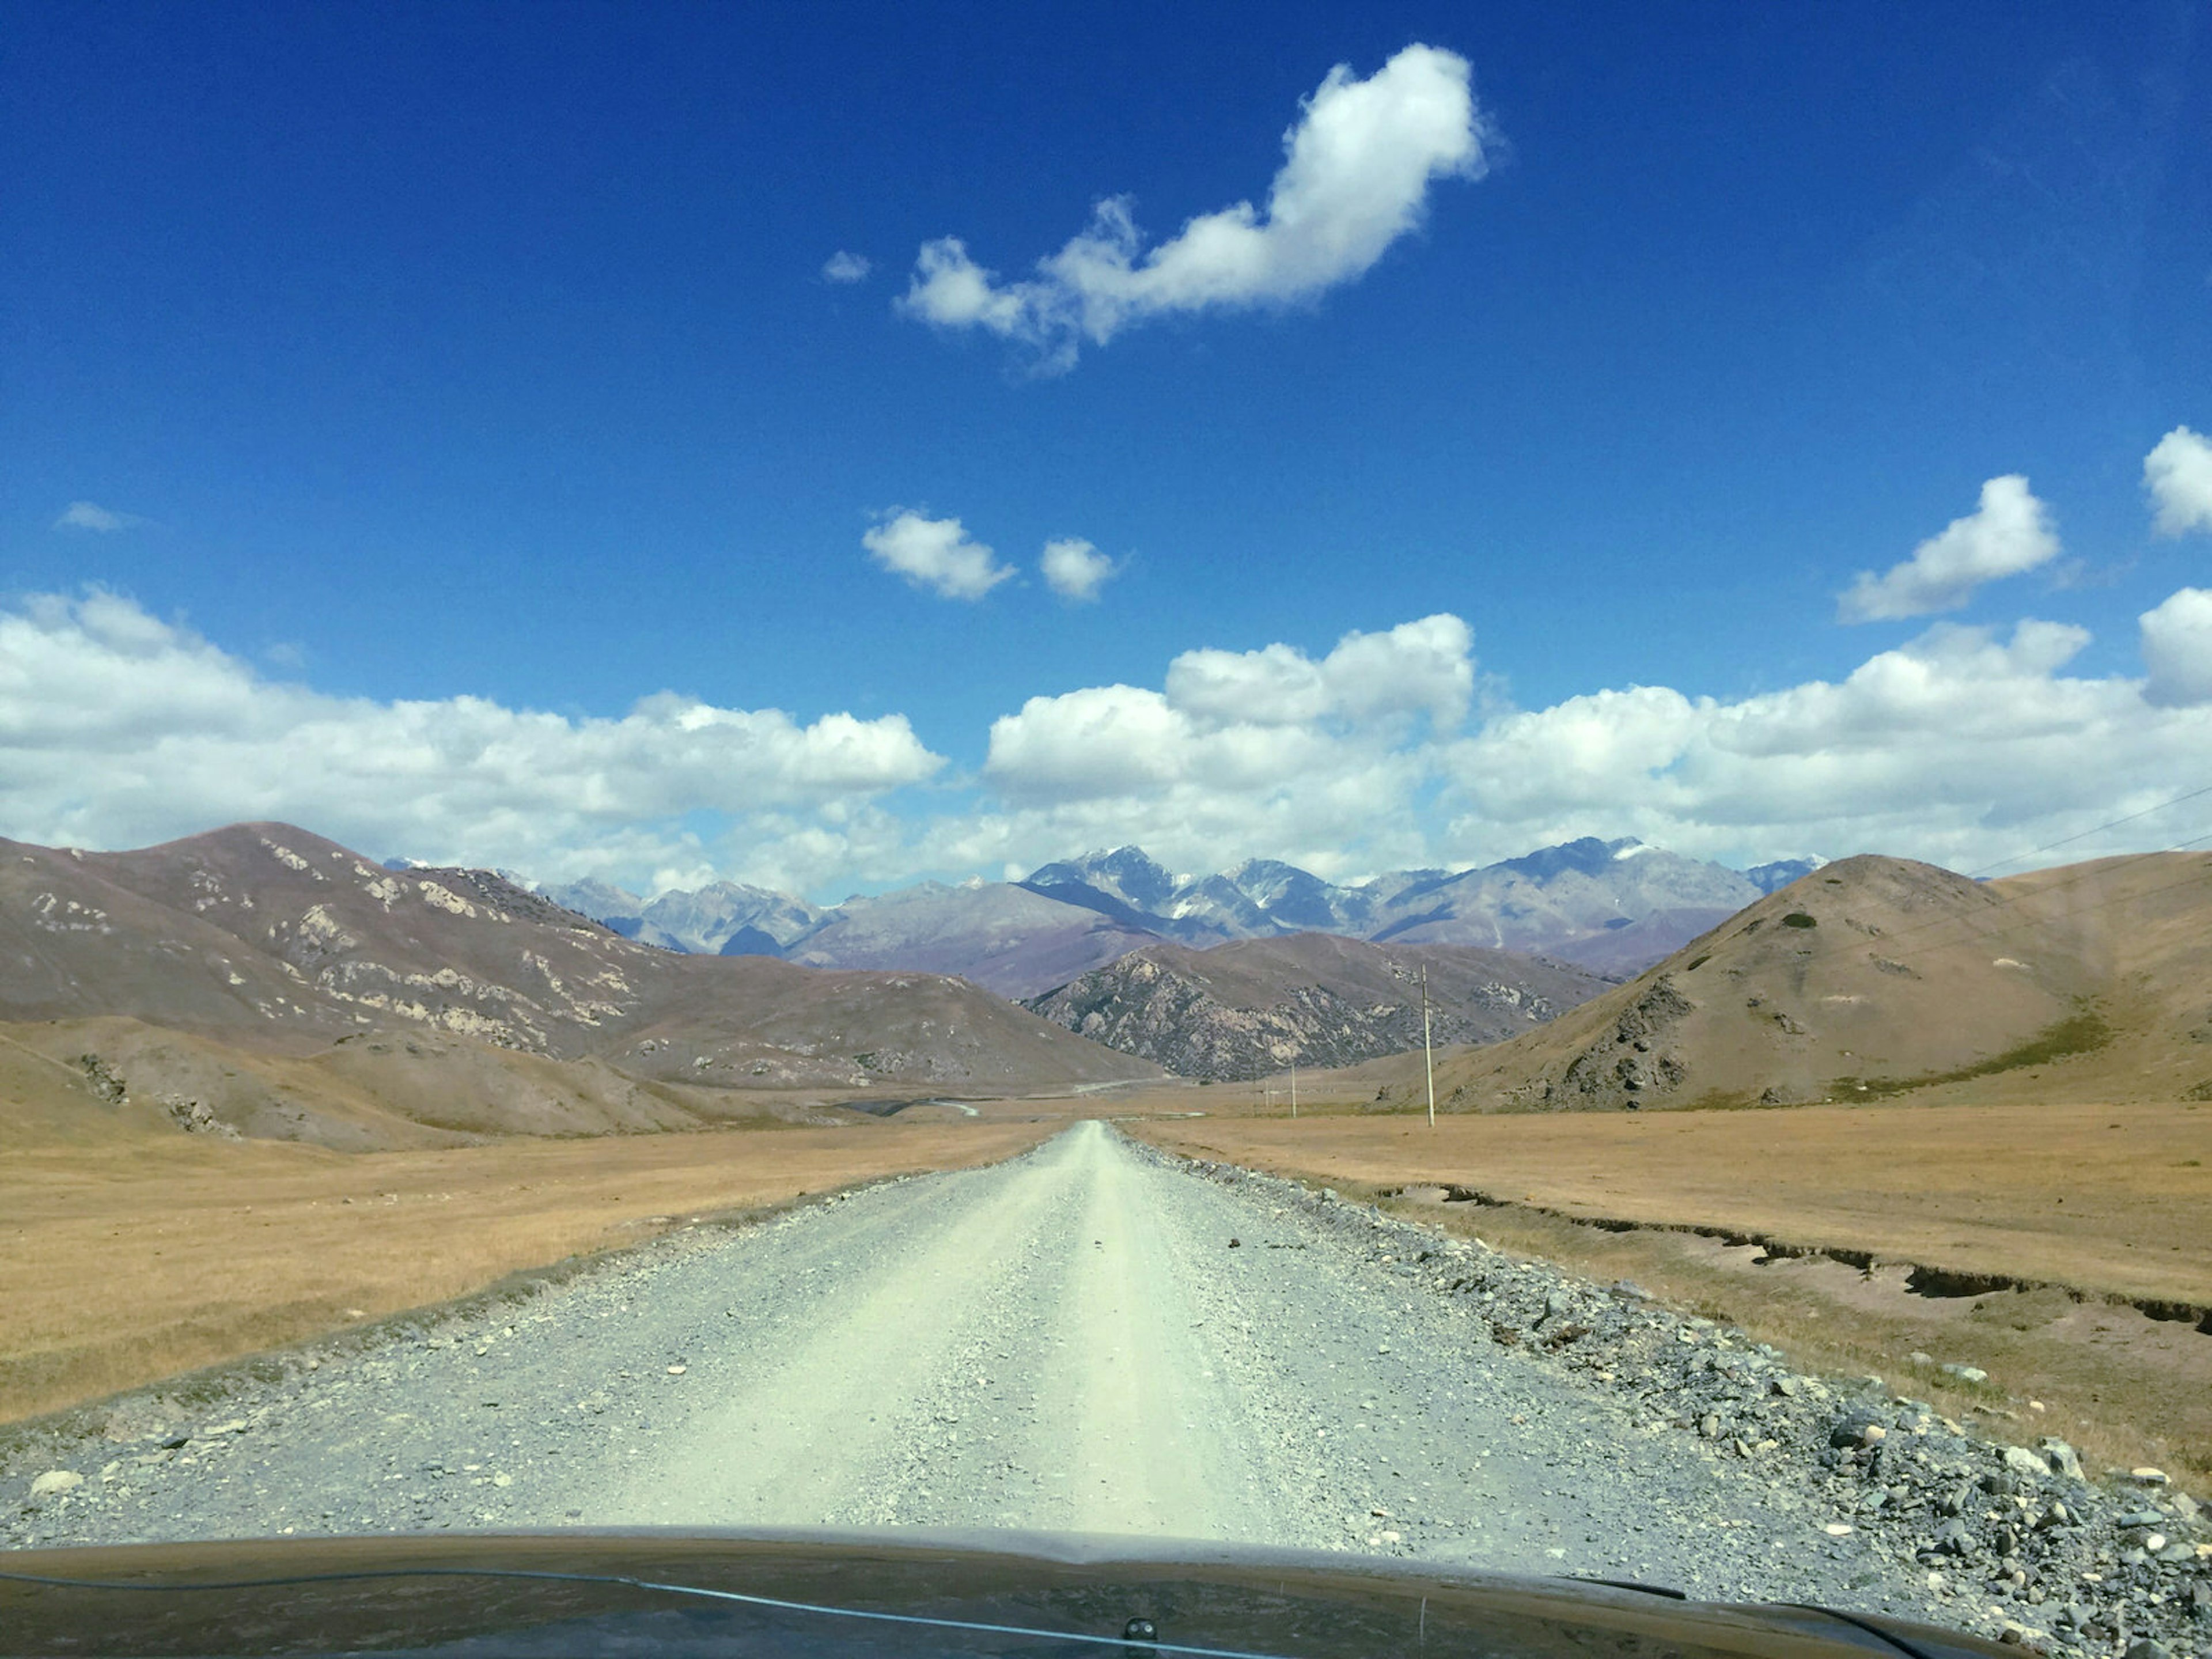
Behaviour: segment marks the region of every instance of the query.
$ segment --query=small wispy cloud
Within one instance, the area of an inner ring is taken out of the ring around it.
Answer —
[[[975,601],[1016,574],[1012,568],[999,563],[992,548],[970,538],[958,518],[933,519],[915,511],[901,509],[863,534],[863,544],[878,564],[918,587],[945,598]]]
[[[2019,474],[1989,479],[1981,489],[1978,509],[1918,545],[1911,557],[1881,575],[1863,571],[1838,600],[1839,620],[1848,623],[1911,618],[1962,607],[1980,585],[2045,565],[2057,557],[2061,547],[2048,508],[2031,493],[2027,479]]]
[[[1046,542],[1040,560],[1040,570],[1054,592],[1072,602],[1093,602],[1105,582],[1118,572],[1116,562],[1086,540],[1077,538],[1060,538]]]
[[[101,533],[113,533],[141,527],[149,521],[140,516],[112,510],[92,501],[80,500],[70,503],[54,521],[52,528],[86,531]]]
[[[872,268],[872,262],[864,256],[841,249],[832,255],[822,268],[822,276],[830,282],[842,284],[855,284],[866,280]]]

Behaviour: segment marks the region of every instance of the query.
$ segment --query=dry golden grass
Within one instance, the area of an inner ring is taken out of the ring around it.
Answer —
[[[2201,1478],[2212,1473],[2212,1339],[2189,1322],[2148,1319],[2130,1300],[2212,1305],[2212,1106],[2076,1104],[1447,1117],[1434,1128],[1408,1115],[1251,1116],[1134,1125],[1149,1139],[1178,1150],[1324,1182],[1363,1195],[1426,1185],[1460,1185],[1508,1202],[1419,1206],[1422,1217],[1601,1276],[1632,1278],[1673,1303],[1736,1322],[1817,1369],[1881,1372],[1899,1388],[1954,1408],[2014,1413],[2013,1434],[2061,1433],[2116,1462],[2157,1462]],[[1799,1247],[1870,1252],[1876,1259],[2071,1288],[1940,1297],[1908,1293],[1900,1272],[1868,1275],[1823,1259],[1753,1265],[1762,1252],[1664,1228],[1722,1227]],[[1989,1386],[1964,1385],[1907,1358],[1916,1351],[1986,1369]],[[1595,1218],[1648,1224],[1624,1232],[1586,1224]]]
[[[1582,1217],[1729,1227],[1807,1246],[1868,1249],[1886,1259],[2052,1281],[2099,1292],[2212,1304],[2212,1104],[1802,1108],[1756,1111],[1444,1116],[1434,1128],[1409,1115],[1209,1118],[1151,1132],[1238,1161],[1376,1184],[1449,1183]]]
[[[1060,1126],[1006,1121],[623,1137],[374,1154],[342,1154],[294,1145],[133,1134],[96,1144],[11,1145],[0,1173],[0,1422],[38,1414],[404,1310],[442,1302],[490,1285],[514,1273],[650,1237],[696,1218],[750,1212],[885,1175],[990,1163],[1027,1149]]]

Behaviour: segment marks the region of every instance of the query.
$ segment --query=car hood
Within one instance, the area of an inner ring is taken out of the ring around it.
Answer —
[[[1334,1555],[1072,1536],[667,1532],[650,1531],[301,1539],[24,1551],[0,1555],[0,1654],[81,1655],[387,1653],[466,1656],[574,1655],[1098,1656],[1238,1655],[1324,1659],[1389,1653],[1472,1654],[1503,1659],[1696,1659],[1734,1654],[1771,1659],[1992,1659],[2007,1650],[1953,1632],[1807,1607],[1705,1604],[1641,1588],[1468,1572]]]

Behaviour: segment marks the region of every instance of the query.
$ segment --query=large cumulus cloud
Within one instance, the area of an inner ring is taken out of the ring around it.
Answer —
[[[781,710],[735,710],[663,691],[615,718],[570,718],[468,696],[428,701],[342,698],[264,678],[239,656],[122,597],[97,592],[79,597],[37,596],[0,617],[0,831],[20,840],[101,846],[143,844],[246,818],[292,819],[371,853],[521,866],[550,877],[604,869],[695,871],[708,856],[680,820],[716,812],[750,827],[750,852],[793,880],[820,881],[835,871],[806,867],[808,836],[820,856],[850,856],[844,843],[881,794],[930,777],[942,766],[900,714],[865,720],[840,712],[803,724]]]
[[[1135,840],[1185,869],[1212,868],[1257,850],[1338,875],[1394,866],[1484,861],[1583,834],[1630,834],[1704,856],[1745,858],[1878,849],[1972,867],[2164,799],[2212,753],[2212,597],[2186,589],[2142,618],[2145,676],[2071,672],[2091,636],[2078,626],[2031,619],[2005,629],[1937,624],[1902,646],[1873,654],[1846,675],[1740,698],[1715,698],[1657,685],[1599,689],[1540,709],[1492,707],[1468,720],[1479,678],[1468,625],[1448,616],[1346,640],[1319,659],[1283,644],[1249,652],[1194,651],[1170,663],[1159,690],[1117,684],[1036,699],[993,726],[987,810],[938,828],[946,855],[1036,862],[1085,846]]]

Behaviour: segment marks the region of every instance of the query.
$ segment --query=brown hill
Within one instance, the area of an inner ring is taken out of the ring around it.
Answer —
[[[0,842],[0,1022],[124,1021],[131,1040],[133,1095],[197,1099],[240,1128],[350,1144],[361,1133],[388,1140],[392,1116],[453,1133],[574,1133],[681,1127],[732,1113],[699,1091],[865,1091],[880,1085],[1010,1093],[1158,1076],[1156,1067],[1078,1039],[965,981],[933,975],[821,971],[768,958],[688,957],[637,945],[483,871],[383,869],[342,847],[289,826],[250,823],[134,853],[94,854]],[[313,1061],[304,1077],[284,1072],[284,1061]]]
[[[1831,865],[1748,908],[1637,978],[1524,1037],[1438,1060],[1438,1102],[1458,1109],[1572,1109],[1796,1103],[1971,1089],[1979,1096],[2112,1091],[2134,1097],[2212,1095],[2212,854],[2167,854],[2069,866],[1984,884],[1929,865],[1868,855]],[[1342,1074],[1340,1086],[1403,1102],[1419,1098],[1419,1062],[1382,1061]]]
[[[1024,1005],[1047,1018],[1108,1046],[1156,1062],[1181,1075],[1213,1080],[1252,1079],[1290,1066],[1335,1066],[1422,1046],[1421,994],[1412,976],[1425,969],[1434,1041],[1442,1043],[1486,1043],[1526,1030],[1606,989],[1610,982],[1578,969],[1511,952],[1455,945],[1381,946],[1329,933],[1304,933],[1194,949],[1161,942],[1132,953]]]
[[[726,1127],[854,1121],[858,1114],[787,1093],[678,1085],[638,1078],[592,1056],[565,1061],[430,1031],[377,1030],[349,1036],[313,1054],[282,1053],[117,1017],[0,1026],[0,1144],[96,1143],[140,1133],[301,1140],[348,1152],[462,1146],[513,1135],[569,1137]]]

